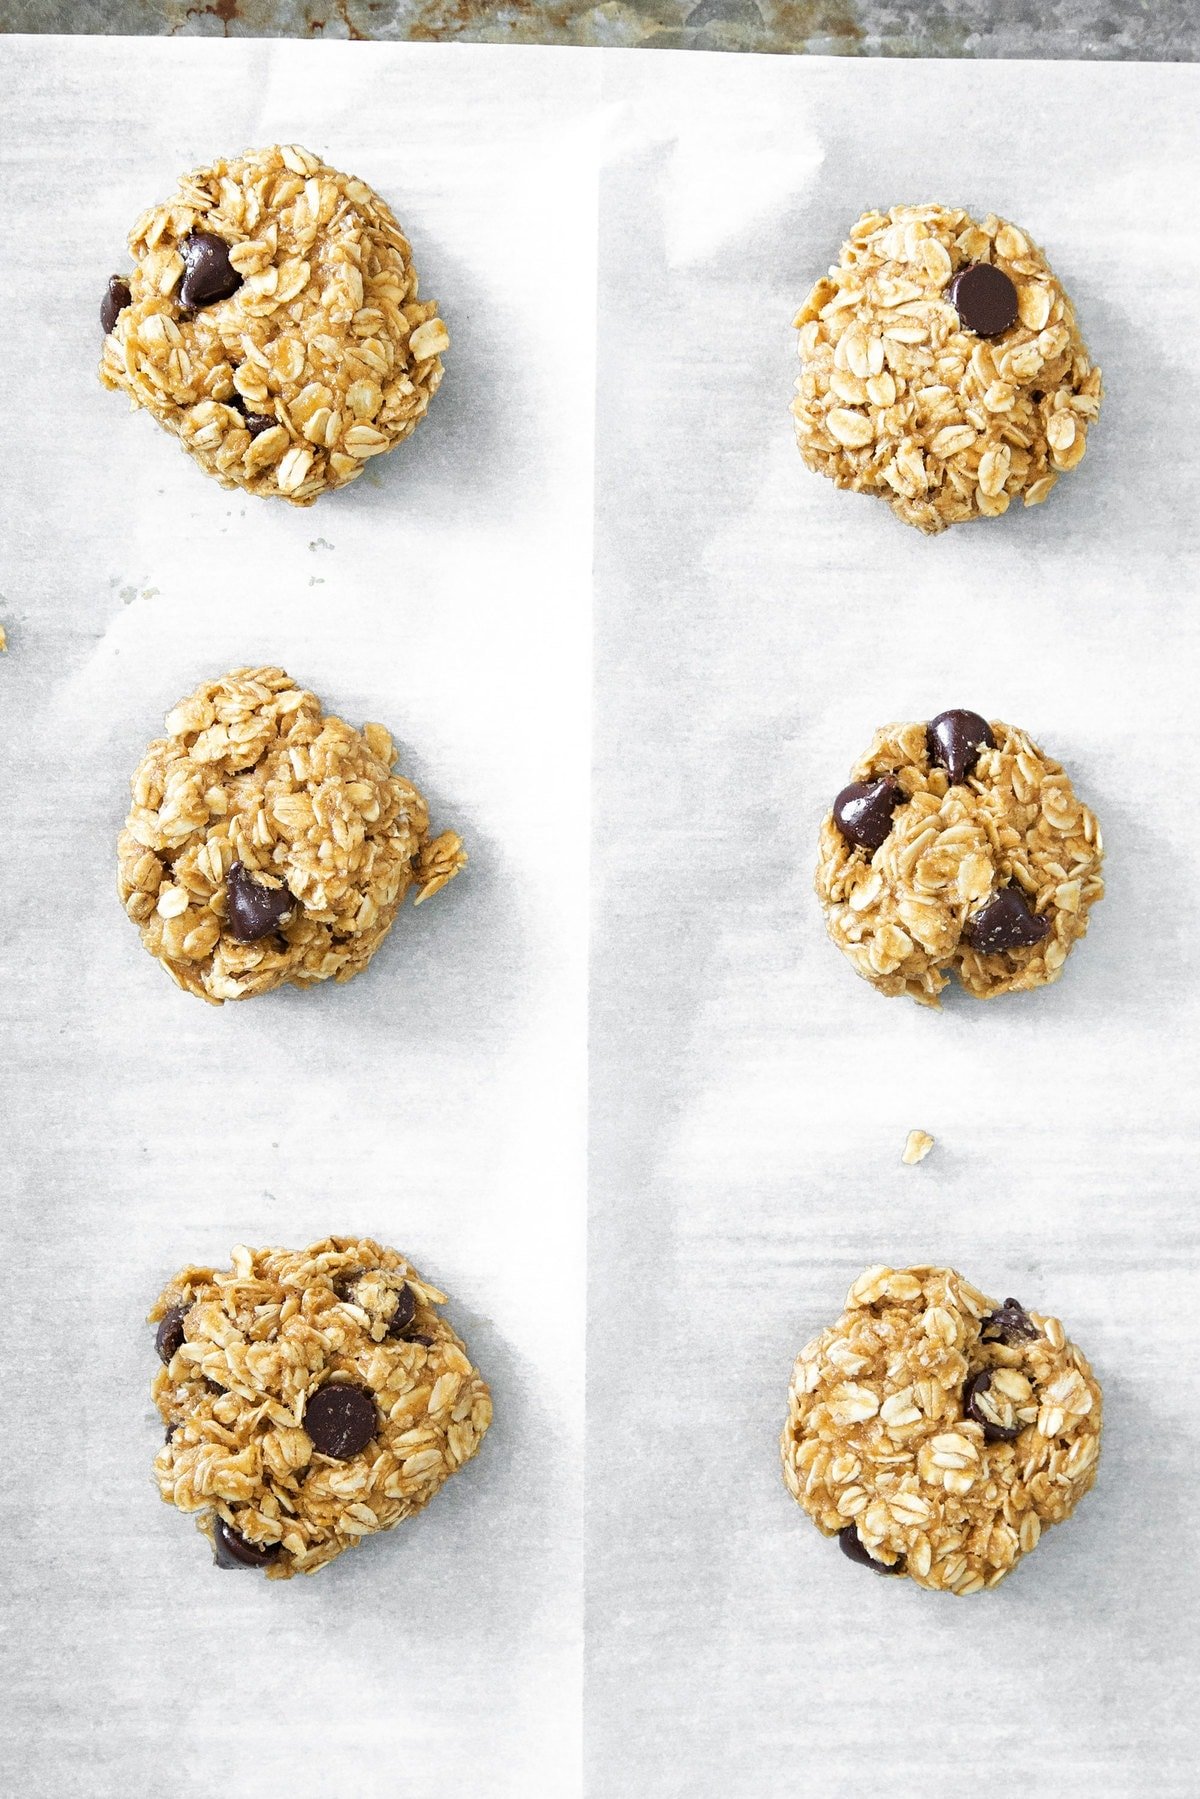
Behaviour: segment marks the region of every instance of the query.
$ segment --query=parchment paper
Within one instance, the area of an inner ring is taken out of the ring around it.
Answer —
[[[480,48],[36,39],[0,42],[5,170],[0,336],[5,348],[0,690],[7,1245],[3,1310],[8,1637],[6,1777],[23,1796],[171,1791],[312,1799],[409,1794],[560,1795],[595,1796],[1191,1792],[1185,1701],[1194,1677],[1196,974],[1191,946],[1198,861],[1190,813],[1196,634],[1195,74],[1182,69],[825,62]],[[295,138],[372,181],[394,204],[454,339],[444,387],[417,436],[351,489],[302,514],[224,494],[94,380],[97,299],[134,214],[214,150]],[[220,1576],[147,1479],[155,1440],[145,1308],[172,1269],[245,1240],[303,1242],[329,1229],[368,1230],[406,1250],[453,1294],[451,1313],[495,1385],[497,1421],[477,1460],[416,1523],[289,1587]],[[388,723],[434,810],[472,849],[464,879],[398,927],[370,971],[348,987],[210,1010],[169,986],[113,898],[113,847],[133,766],[172,701],[206,675],[255,658],[280,661],[347,718]],[[933,1258],[1063,1317],[1105,1382],[1109,1424],[1098,1489],[1005,1588],[962,1605],[859,1573],[813,1532],[781,1486],[775,1449],[791,1360],[867,1262]],[[928,542],[804,471],[790,439],[791,313],[863,207],[928,196],[1006,212],[1044,242],[1074,296],[1109,394],[1086,461],[1043,508]],[[962,704],[1016,720],[1066,763],[1106,828],[1110,894],[1056,989],[934,1016],[870,993],[825,941],[809,885],[817,820],[877,722]],[[898,1164],[912,1125],[939,1139],[920,1169]],[[584,1226],[588,1234],[585,1538]]]
[[[621,65],[626,144],[605,174],[601,207],[589,1392],[588,1758],[595,1790],[680,1795],[754,1796],[1192,1794],[1197,1776],[1188,1710],[1195,1683],[1197,1374],[1197,835],[1191,820],[1198,660],[1197,251],[1197,76],[1190,69],[678,59]],[[962,1603],[858,1571],[813,1530],[781,1484],[776,1448],[793,1354],[838,1313],[854,1275],[873,1262],[950,1262],[991,1292],[1055,1311],[1092,1358],[1106,1391],[1106,1439],[1097,1488],[1007,1584]],[[877,504],[809,475],[789,438],[795,309],[861,210],[922,198],[999,211],[1029,228],[1070,288],[1109,393],[1085,462],[1040,508],[926,541]],[[1109,852],[1107,896],[1057,987],[936,1014],[876,995],[826,941],[811,886],[818,822],[878,724],[955,706],[1018,722],[1065,763],[1102,822]],[[938,1139],[926,1163],[899,1164],[911,1127]]]
[[[4,604],[4,1084],[6,1185],[11,1182],[4,1301],[8,1775],[11,1793],[314,1799],[577,1790],[579,1776],[588,682],[596,132],[587,60],[354,54],[354,48],[34,40],[0,45],[4,82]],[[442,391],[417,436],[335,500],[306,511],[264,505],[203,480],[167,436],[96,384],[97,300],[135,215],[210,152],[280,139],[301,141],[378,186],[409,230],[424,291],[442,300],[453,341]],[[369,1233],[404,1250],[452,1295],[449,1313],[493,1384],[496,1422],[478,1457],[419,1519],[288,1586],[218,1573],[188,1520],[160,1503],[149,1474],[161,1436],[148,1396],[153,1336],[141,1321],[164,1279],[189,1260],[225,1259],[236,1241],[303,1244],[330,1231]],[[436,901],[402,915],[369,972],[350,984],[214,1010],[179,992],[145,953],[115,898],[113,849],[135,764],[174,700],[206,676],[255,660],[279,662],[349,720],[387,722],[437,819],[461,830],[470,869]]]

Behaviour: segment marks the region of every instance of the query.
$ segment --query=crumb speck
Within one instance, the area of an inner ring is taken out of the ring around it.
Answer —
[[[931,1134],[919,1129],[908,1132],[901,1159],[905,1165],[914,1165],[922,1161],[934,1147],[935,1140]]]

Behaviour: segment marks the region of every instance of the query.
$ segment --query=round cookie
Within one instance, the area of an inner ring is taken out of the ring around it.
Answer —
[[[131,273],[111,277],[99,308],[105,336],[100,381],[148,410],[221,485],[304,505],[360,476],[368,459],[392,448],[415,430],[442,378],[441,354],[450,343],[435,302],[421,301],[408,243],[389,208],[365,183],[335,171],[298,146],[271,146],[201,168],[184,177],[172,199],[143,213],[130,232]]]
[[[204,684],[166,718],[166,737],[152,743],[131,781],[132,806],[118,842],[118,892],[146,947],[184,989],[214,1003],[260,995],[287,982],[303,988],[324,980],[346,981],[365,967],[386,935],[409,888],[416,885],[418,905],[452,879],[467,862],[459,839],[451,830],[431,839],[426,802],[412,784],[390,771],[397,754],[385,727],[367,723],[361,732],[322,711],[321,702],[278,668],[245,668]]]
[[[931,534],[972,518],[1001,515],[1018,495],[1028,507],[1046,499],[1062,471],[1074,468],[1084,456],[1088,426],[1100,412],[1101,375],[1090,361],[1069,300],[1039,248],[1017,227],[991,214],[978,223],[963,210],[922,204],[866,214],[855,224],[831,273],[817,282],[795,319],[802,367],[792,408],[799,450],[808,466],[840,486],[883,497],[901,520]]]
[[[153,1377],[152,1396],[166,1427],[166,1442],[155,1457],[154,1474],[162,1499],[198,1517],[220,1567],[262,1567],[273,1580],[314,1572],[369,1535],[388,1529],[423,1508],[448,1478],[475,1454],[493,1416],[489,1390],[458,1337],[436,1310],[446,1297],[422,1279],[404,1257],[369,1240],[331,1237],[300,1251],[235,1247],[229,1270],[187,1266],[169,1282],[150,1311],[161,1365]]]
[[[996,1585],[1039,1542],[1043,1529],[1067,1518],[1094,1482],[1100,1447],[1102,1395],[1087,1362],[1055,1318],[1027,1312],[1012,1298],[999,1307],[950,1269],[923,1266],[899,1271],[880,1266],[867,1270],[851,1287],[843,1315],[802,1350],[793,1370],[781,1450],[788,1489],[825,1535],[836,1536],[850,1559],[934,1590],[968,1594]]]
[[[978,998],[1035,988],[1058,979],[1073,944],[1086,933],[1090,907],[1103,896],[1101,834],[1093,814],[1076,798],[1067,775],[1018,729],[959,708],[929,721],[880,728],[821,827],[815,885],[830,936],[864,978],[885,995],[905,994],[935,1007],[952,969],[968,993]]]

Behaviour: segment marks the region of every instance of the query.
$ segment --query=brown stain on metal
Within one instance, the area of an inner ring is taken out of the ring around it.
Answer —
[[[528,42],[588,42],[587,36],[574,37],[571,23],[579,14],[588,15],[594,10],[594,0],[578,0],[577,5],[549,6],[534,0],[504,0],[501,6],[484,0],[428,0],[405,33],[408,38],[417,41],[439,41],[484,32],[494,41],[507,34]]]
[[[867,35],[850,0],[782,0],[764,7],[764,25],[777,48],[801,48],[813,39],[838,41],[844,54],[854,54]]]
[[[222,23],[223,35],[229,36],[229,25],[232,21],[241,17],[239,10],[238,0],[214,0],[209,4],[188,6],[181,20],[172,25],[167,35],[174,36],[190,19],[206,16],[215,17]]]
[[[567,0],[567,4],[549,5],[533,0],[441,0],[426,0],[404,34],[412,40],[442,41],[459,37],[516,38],[522,41],[585,43],[591,40],[595,0]],[[868,34],[858,19],[854,0],[759,0],[753,11],[762,18],[738,18],[740,46],[782,51],[803,50],[810,41],[841,54],[857,54]],[[665,0],[652,11],[623,6],[619,9],[621,23],[633,29],[625,42],[650,39],[665,47],[676,41],[702,45],[709,26],[719,35],[725,22],[718,15],[689,29],[688,16],[696,10],[696,0]]]
[[[359,29],[350,16],[348,0],[335,0],[335,7],[337,14],[341,21],[346,27],[348,38],[355,41],[371,41],[370,34]]]

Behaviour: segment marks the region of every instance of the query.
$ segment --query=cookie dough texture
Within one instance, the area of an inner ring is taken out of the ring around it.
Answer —
[[[397,754],[385,727],[369,723],[360,731],[324,712],[318,698],[276,667],[244,668],[202,685],[167,715],[165,736],[151,744],[131,781],[132,806],[118,842],[118,892],[146,947],[183,989],[214,1003],[260,995],[287,982],[303,988],[327,979],[346,981],[365,968],[390,928],[408,889],[415,886],[418,905],[452,879],[467,861],[459,839],[451,830],[431,838],[426,802],[412,784],[391,770]],[[229,876],[237,863],[259,889],[286,893],[292,903],[283,923],[256,941],[241,941],[232,933]]]
[[[952,971],[977,999],[1032,989],[1058,979],[1073,944],[1086,934],[1090,907],[1103,896],[1101,832],[1093,815],[1078,799],[1066,774],[1022,730],[991,720],[994,747],[983,747],[967,780],[952,785],[945,768],[930,763],[926,722],[885,725],[851,773],[856,782],[894,774],[906,797],[893,813],[890,833],[872,856],[848,842],[828,813],[821,828],[815,884],[830,937],[862,976],[886,996],[905,994],[935,1007]],[[982,955],[963,936],[965,924],[990,894],[1009,885],[1019,888],[1034,915],[1048,922],[1048,935],[1030,948]]]
[[[884,498],[901,520],[933,535],[958,522],[1001,515],[1016,497],[1029,507],[1045,500],[1062,472],[1078,466],[1101,401],[1101,372],[1092,366],[1067,296],[1041,251],[1022,230],[992,214],[978,222],[963,210],[922,204],[866,213],[854,226],[835,267],[817,282],[796,317],[802,366],[792,409],[799,448],[806,464],[840,486]],[[981,263],[995,264],[1009,276],[1017,289],[1018,321],[1002,335],[988,340],[965,329],[946,292],[957,271]]]
[[[951,1269],[928,1267],[895,1270],[881,1266],[868,1269],[852,1286],[843,1315],[802,1350],[795,1364],[781,1446],[785,1479],[792,1494],[826,1536],[851,1530],[879,1570],[906,1574],[923,1587],[966,1595],[995,1585],[1038,1543],[1044,1528],[1065,1520],[1094,1482],[1100,1446],[1101,1392],[1083,1355],[1068,1339],[1059,1320],[1006,1304],[1002,1309]],[[964,1415],[973,1390],[979,1417]]]
[[[199,168],[182,179],[173,198],[141,215],[128,238],[134,266],[126,278],[130,298],[105,338],[99,379],[149,411],[223,485],[304,505],[360,476],[368,461],[412,434],[440,383],[449,339],[434,302],[421,301],[408,243],[387,205],[363,182],[339,173],[299,146],[274,146]],[[240,284],[230,296],[192,308],[181,300],[186,241],[194,231],[221,239]]]
[[[404,1257],[369,1240],[333,1236],[300,1251],[236,1247],[227,1270],[187,1266],[168,1283],[148,1316],[153,1324],[182,1309],[169,1361],[153,1376],[152,1395],[169,1437],[155,1459],[154,1474],[162,1499],[197,1517],[211,1543],[223,1522],[275,1580],[315,1571],[368,1536],[390,1528],[424,1507],[448,1478],[475,1454],[493,1416],[488,1387],[457,1335],[437,1312],[446,1296],[424,1281]],[[316,1393],[341,1382],[368,1394],[376,1412],[376,1432],[364,1449],[348,1457],[321,1453],[305,1429],[306,1408]],[[412,1312],[403,1339],[389,1334],[398,1307]]]

